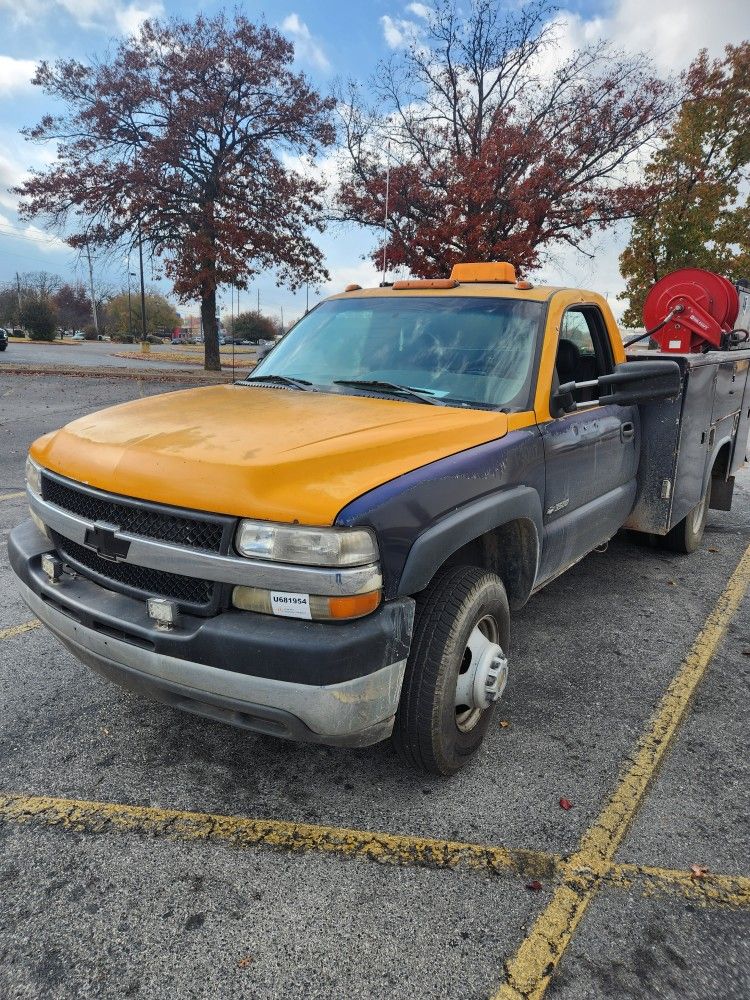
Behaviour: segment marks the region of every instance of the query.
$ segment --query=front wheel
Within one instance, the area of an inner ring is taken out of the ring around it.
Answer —
[[[499,577],[475,566],[454,566],[440,572],[418,599],[413,639],[394,728],[393,741],[402,758],[419,770],[440,775],[452,775],[468,763],[478,751],[489,726],[496,702],[502,694],[507,680],[510,619],[506,590]]]

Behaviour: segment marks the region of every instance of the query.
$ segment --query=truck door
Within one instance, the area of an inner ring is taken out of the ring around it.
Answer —
[[[546,481],[544,509],[544,547],[540,578],[547,581],[614,535],[629,515],[635,502],[639,431],[637,406],[602,405],[572,413],[559,413],[541,427],[545,453]],[[576,304],[563,313],[551,394],[555,392],[560,384],[593,380],[613,370],[614,360],[604,317],[597,306]],[[598,398],[596,387],[575,391],[576,403]]]

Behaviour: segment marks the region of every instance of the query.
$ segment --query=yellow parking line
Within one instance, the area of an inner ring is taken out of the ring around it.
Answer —
[[[38,796],[0,795],[0,822],[31,823],[61,827],[77,831],[100,832],[109,831],[134,832],[186,841],[214,841],[241,848],[263,846],[295,852],[313,851],[367,859],[383,863],[446,869],[462,869],[487,873],[516,872],[526,877],[551,878],[560,863],[559,857],[539,851],[517,850],[415,836],[400,835],[275,820],[263,820],[149,807]]]
[[[0,640],[11,638],[32,630],[40,626],[40,621],[36,619],[15,626],[11,626],[0,630]]]
[[[217,842],[236,848],[262,847],[295,852],[319,852],[395,865],[458,870],[480,874],[514,874],[550,882],[559,876],[572,885],[591,877],[592,872],[581,871],[580,861],[568,861],[556,855],[541,851],[487,846],[479,844],[273,820],[264,820],[159,808],[50,797],[6,794],[0,796],[0,823],[56,827],[81,832],[131,833],[180,840]],[[750,878],[709,873],[697,880],[689,871],[604,862],[596,875],[609,887],[622,890],[641,888],[644,894],[663,893],[687,898],[704,905],[739,907],[750,906]]]
[[[646,792],[687,710],[697,685],[701,681],[730,621],[746,591],[750,580],[750,547],[749,545],[677,674],[671,682],[613,794],[595,822],[583,836],[579,849],[568,861],[568,876],[554,892],[549,904],[537,919],[516,953],[505,965],[506,979],[494,1000],[537,1000],[543,996],[553,973],[585,912],[612,866],[611,862],[642,802]]]
[[[21,491],[17,492],[13,492],[4,494],[0,494],[0,501],[8,500],[13,499],[20,498],[26,496],[25,491]]]
[[[639,886],[645,895],[660,893],[675,894],[703,905],[729,906],[737,908],[750,906],[750,876],[730,876],[709,872],[697,878],[693,872],[649,866],[626,864],[612,864],[605,877],[607,886],[627,890]]]

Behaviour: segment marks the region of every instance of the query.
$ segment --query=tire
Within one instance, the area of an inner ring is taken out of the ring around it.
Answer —
[[[455,774],[475,757],[494,715],[495,703],[483,708],[467,703],[477,689],[484,694],[485,682],[491,695],[499,697],[505,685],[510,626],[510,617],[506,591],[499,576],[473,566],[454,566],[439,572],[424,592],[418,596],[414,632],[392,738],[393,744],[404,761],[419,771],[446,776]],[[465,705],[457,705],[457,698],[470,692]],[[490,676],[495,680],[489,688]]]
[[[702,539],[707,519],[709,505],[710,481],[709,485],[697,506],[684,518],[674,526],[664,538],[664,547],[673,551],[685,554],[691,553],[699,547]]]

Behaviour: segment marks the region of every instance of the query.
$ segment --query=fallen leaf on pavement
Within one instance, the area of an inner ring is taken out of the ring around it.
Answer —
[[[543,889],[542,883],[538,880],[533,880],[526,884],[526,889],[533,891],[539,891]]]
[[[246,956],[237,961],[237,967],[241,969],[248,968],[252,964],[253,960],[252,956]]]
[[[559,806],[564,810],[569,810],[572,808],[573,804],[571,801],[565,798],[560,798],[559,802]]]
[[[502,729],[509,728],[510,724],[508,720],[500,720],[499,725]]]
[[[690,865],[691,877],[695,879],[702,879],[709,873],[709,869],[705,867],[695,864]]]
[[[719,551],[718,548],[712,547],[710,547],[706,550],[709,552],[715,553]]]

